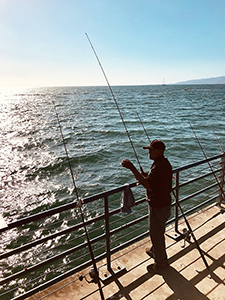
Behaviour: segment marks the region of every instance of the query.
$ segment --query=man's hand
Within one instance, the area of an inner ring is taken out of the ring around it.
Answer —
[[[147,179],[145,178],[148,174],[145,172],[140,173],[133,164],[133,163],[128,160],[129,159],[125,159],[121,161],[121,166],[131,170],[131,172],[132,172],[134,176],[137,180],[141,184],[146,188],[149,188],[149,184]]]
[[[131,168],[132,170],[134,166],[132,162],[131,162],[127,159],[125,159],[121,161],[121,166],[131,170]]]
[[[148,175],[148,173],[143,171],[142,173],[141,171],[141,175],[144,177],[147,177]]]

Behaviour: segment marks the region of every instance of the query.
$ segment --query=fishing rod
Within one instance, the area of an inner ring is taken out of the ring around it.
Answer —
[[[182,210],[180,203],[178,202],[180,201],[176,202],[179,207],[180,210],[183,217],[188,228],[188,230],[192,237],[199,252],[201,256],[203,261],[205,264],[206,268],[209,268],[209,266],[207,262],[203,253],[203,250],[201,249],[197,240],[195,237],[195,236],[189,222],[186,217],[184,211],[183,213],[183,208]],[[173,193],[174,195],[174,192]],[[185,237],[185,234],[184,235]]]
[[[205,152],[195,132],[190,122],[189,121],[190,128],[191,128],[194,135],[196,139],[203,154],[205,158],[206,159],[212,173],[219,187],[224,198],[225,198],[224,192],[222,187],[216,176],[214,171],[210,163],[209,162]],[[224,210],[224,208],[220,205],[221,210]]]
[[[222,153],[224,152],[218,138],[217,137],[214,131],[213,132],[219,146]]]
[[[126,125],[121,112],[118,104],[115,97],[109,82],[105,72],[97,54],[89,37],[87,33],[85,33],[86,36],[91,47],[98,62],[104,76],[110,91],[117,108],[118,111],[123,124],[127,135],[129,139],[131,145],[137,161],[140,168],[141,172],[143,172],[143,170],[140,163],[139,159],[136,152],[132,141]]]
[[[219,140],[216,135],[214,131],[213,132],[215,136],[219,146],[222,153],[224,154],[224,150],[223,150]],[[221,204],[222,200],[221,203],[218,199],[217,206],[219,206],[221,209],[221,213],[224,213],[225,212],[225,208],[221,206]]]
[[[92,262],[93,266],[93,270],[91,269],[89,273],[92,280],[91,282],[97,283],[98,285],[101,298],[103,300],[105,299],[104,296],[102,289],[96,264],[90,240],[87,229],[85,223],[83,212],[81,208],[81,206],[83,202],[84,201],[79,198],[78,192],[75,181],[74,176],[67,149],[63,133],[62,128],[59,117],[54,100],[52,98],[52,101],[57,119],[57,120],[61,135],[65,151],[72,179],[76,195],[76,208],[79,208],[86,237]],[[80,276],[79,279],[83,281],[83,276]]]
[[[67,160],[69,167],[73,183],[77,199],[78,200],[79,198],[77,188],[75,182],[75,178],[73,173],[72,168],[69,157],[65,141],[63,134],[61,125],[58,113],[56,107],[54,100],[52,99],[53,106],[55,111],[56,116],[60,131],[64,148],[66,154]]]
[[[151,142],[151,141],[144,126],[142,121],[137,111],[136,112],[136,113],[140,122],[147,137],[149,141],[150,144]]]

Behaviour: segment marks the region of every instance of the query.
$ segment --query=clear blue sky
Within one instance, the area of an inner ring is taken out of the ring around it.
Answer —
[[[215,77],[225,75],[225,0],[219,0],[89,0],[0,0],[0,86],[69,86],[92,85],[107,85],[85,35],[87,32],[102,63],[111,85],[161,84],[164,77],[166,83],[174,83],[180,81],[199,78]]]

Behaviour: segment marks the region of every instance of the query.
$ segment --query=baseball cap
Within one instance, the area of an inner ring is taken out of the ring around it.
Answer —
[[[161,141],[157,139],[153,140],[149,145],[150,146],[144,146],[143,149],[155,149],[162,150],[164,151],[166,147],[165,148],[165,144]]]

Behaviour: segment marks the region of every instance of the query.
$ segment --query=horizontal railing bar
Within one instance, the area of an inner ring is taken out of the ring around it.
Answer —
[[[92,261],[90,260],[80,265],[79,266],[72,269],[70,271],[64,272],[60,275],[51,279],[44,283],[39,285],[36,287],[28,291],[21,295],[14,297],[13,300],[22,300],[26,299],[31,296],[53,285],[64,279],[69,277],[78,272],[86,268],[92,264]],[[97,256],[95,259],[96,261],[100,261],[101,259],[97,260]]]
[[[131,245],[138,241],[143,239],[147,237],[148,235],[149,237],[149,230],[148,230],[144,233],[143,233],[136,237],[132,239],[131,239],[127,242],[112,249],[111,250],[111,255]],[[175,219],[176,218],[172,218],[170,219],[166,222],[166,226],[168,226],[168,225],[173,223]]]
[[[1,232],[17,227],[27,224],[31,222],[39,220],[46,217],[54,215],[54,214],[62,212],[67,210],[72,209],[76,207],[76,203],[74,202],[72,203],[60,206],[59,207],[48,210],[45,211],[34,215],[17,220],[7,224],[9,226],[5,228],[1,228],[0,231]]]
[[[127,185],[131,188],[135,187],[136,185],[137,187],[137,182],[134,182],[130,184],[126,184],[121,186],[117,188],[115,188],[109,191],[103,192],[99,194],[96,194],[96,195],[85,198],[84,197],[84,202],[87,203],[89,203],[99,199],[104,198],[111,195],[118,193],[124,190]]]
[[[56,233],[32,242],[28,244],[16,248],[5,253],[0,255],[0,259],[3,259],[15,254],[19,253],[38,245],[48,241],[59,236],[65,235],[73,231],[75,231],[81,228],[83,228],[83,223],[80,223],[76,225]],[[102,215],[84,222],[85,226],[87,226],[93,223],[95,223],[106,218],[104,217],[106,216]],[[111,217],[111,216],[120,212],[120,208],[119,208],[109,212],[109,216]],[[141,199],[137,201],[135,206],[140,204],[146,201],[145,199]]]
[[[190,195],[179,200],[179,204],[180,203],[184,202],[192,198],[197,196],[202,193],[218,185],[219,184],[215,183],[205,188]]]
[[[56,237],[60,236],[65,235],[73,231],[74,231],[78,230],[84,226],[83,223],[79,223],[79,224],[76,225],[66,229],[50,235],[46,237],[40,239],[36,241],[34,241],[30,243],[17,248],[9,251],[5,253],[0,255],[0,259],[6,258],[17,253],[24,251],[32,247],[36,246]],[[86,225],[86,226],[99,221],[105,219],[104,215],[101,215],[96,218],[89,220],[85,222],[84,223]]]
[[[145,207],[143,207],[137,210],[132,212],[132,214],[128,214],[125,215],[120,218],[120,224],[123,220],[126,224],[128,217],[129,219],[130,215],[135,218],[135,215],[138,214],[138,215],[140,214],[142,215],[143,210],[145,214],[146,209],[146,205]],[[118,220],[114,220],[110,222],[111,228],[113,227],[113,224],[117,224],[118,222]],[[133,218],[132,219],[133,221]]]
[[[75,273],[77,273],[88,267],[92,265],[92,260],[90,260],[74,268],[69,271],[65,272],[58,276],[51,279],[43,284],[41,284],[37,287],[30,290],[21,295],[14,298],[12,299],[15,300],[22,300],[28,298],[28,297],[33,295],[57,283],[62,280],[71,276]],[[98,262],[106,258],[106,253],[103,253],[95,257],[95,261]]]
[[[48,216],[51,216],[57,213],[58,213],[75,208],[76,208],[76,205],[75,200],[74,202],[67,204],[63,205],[59,207],[48,210],[34,215],[20,219],[7,224],[9,226],[8,227],[0,229],[0,233],[7,230],[17,227],[21,226],[28,223],[39,220]],[[83,199],[84,203],[89,203],[100,199],[105,197],[122,191],[125,189],[126,185],[124,185],[106,192],[101,193],[93,196],[88,197]],[[136,182],[129,184],[131,188],[135,186],[136,186]]]
[[[23,269],[23,270],[9,276],[1,280],[0,281],[0,285],[2,285],[10,281],[23,276],[36,270],[57,260],[61,258],[71,254],[85,247],[82,245],[86,244],[87,246],[87,242],[77,246],[76,246],[59,254],[47,259],[40,263],[33,266],[27,267]]]
[[[213,198],[208,199],[202,203],[198,204],[198,205],[193,207],[190,209],[184,212],[187,214],[189,214],[193,212],[197,209],[202,208],[200,207],[204,207],[208,204],[213,201],[218,197],[216,196],[211,197]],[[180,215],[181,217],[183,216],[181,215]]]
[[[135,220],[128,223],[124,224],[119,227],[115,228],[114,229],[110,231],[110,236],[115,234],[134,225],[135,225],[147,219],[148,219],[148,214],[146,215],[141,217]]]
[[[149,231],[145,231],[147,232],[143,233],[140,235],[132,239],[131,239],[125,243],[117,246],[118,247],[116,247],[112,249],[111,250],[111,255],[112,255],[121,250],[135,243],[136,242],[145,238],[148,236],[149,236]]]
[[[64,235],[70,232],[76,230],[73,228],[78,226],[74,226],[72,227],[67,229],[56,233],[48,236],[44,238],[42,238],[24,245],[16,248],[5,253],[0,255],[0,259],[3,259],[13,255],[31,248],[40,244],[47,242],[48,240],[56,238],[56,237]]]
[[[221,158],[223,155],[224,154],[220,154],[203,160],[201,161],[196,162],[188,165],[186,165],[182,167],[177,168],[173,170],[173,173],[178,173],[185,170],[189,169],[202,164],[209,162],[213,160]]]
[[[184,182],[180,184],[179,183],[179,188],[185,187],[184,186],[192,183],[207,177],[211,175],[221,171],[222,168],[221,168],[219,169],[218,169],[212,172],[212,171],[207,173],[207,174],[202,175],[198,177],[195,177],[195,178]]]

